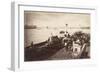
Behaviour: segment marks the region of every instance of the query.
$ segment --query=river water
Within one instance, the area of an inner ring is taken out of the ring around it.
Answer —
[[[32,41],[34,44],[41,42],[42,42],[48,39],[51,35],[51,32],[53,36],[54,35],[60,36],[62,35],[58,33],[62,30],[65,30],[63,29],[24,29],[24,47],[26,47],[30,45]],[[67,32],[68,30],[69,34],[72,34],[77,31],[81,31],[86,33],[90,33],[90,29],[68,29]]]

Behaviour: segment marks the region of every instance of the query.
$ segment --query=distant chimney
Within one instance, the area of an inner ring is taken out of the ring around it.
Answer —
[[[69,24],[65,24],[67,28],[68,25]]]

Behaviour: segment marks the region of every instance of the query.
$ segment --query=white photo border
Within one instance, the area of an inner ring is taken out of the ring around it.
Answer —
[[[97,49],[95,43],[92,42],[95,41],[95,36],[94,38],[95,33],[93,32],[97,32],[94,29],[96,25],[96,7],[80,6],[68,5],[70,6],[51,6],[39,5],[35,5],[31,3],[21,3],[15,2],[13,3],[12,4],[12,16],[13,14],[12,21],[12,38],[13,36],[12,41],[12,50],[11,50],[13,57],[12,55],[11,62],[11,69],[16,71],[20,70],[24,70],[41,69],[49,68],[64,67],[69,67],[84,66],[89,66],[94,65],[92,66],[96,65],[97,56],[96,52],[97,54]],[[55,12],[63,12],[78,13],[89,13],[91,16],[91,49],[90,56],[91,54],[91,59],[83,59],[67,60],[61,60],[45,61],[38,61],[28,62],[24,62],[24,11],[40,11]]]

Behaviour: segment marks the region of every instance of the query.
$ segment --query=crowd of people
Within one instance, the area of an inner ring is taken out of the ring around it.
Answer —
[[[89,56],[89,51],[90,47],[89,49],[90,43],[90,34],[84,33],[81,31],[76,32],[71,35],[66,31],[64,32],[65,31],[61,31],[60,34],[64,34],[64,36],[60,37],[51,35],[53,36],[49,37],[48,42],[48,46],[50,47],[63,46],[66,50],[67,52],[71,52],[71,53],[74,59],[75,58],[88,58]],[[88,52],[87,50],[88,48]]]

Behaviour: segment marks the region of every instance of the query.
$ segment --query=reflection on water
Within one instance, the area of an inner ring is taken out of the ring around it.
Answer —
[[[42,42],[48,39],[49,36],[50,38],[51,33],[54,35],[58,35],[60,38],[61,34],[58,33],[62,30],[65,30],[63,29],[24,29],[24,44],[25,46],[23,47],[29,46],[32,41],[33,41],[34,44],[41,42]],[[69,34],[72,34],[77,31],[81,31],[86,33],[90,33],[90,29],[68,29]]]

